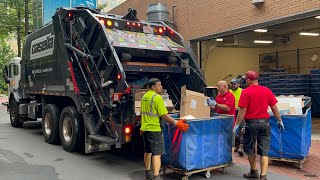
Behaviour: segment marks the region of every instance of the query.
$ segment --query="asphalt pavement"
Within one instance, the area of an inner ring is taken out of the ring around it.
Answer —
[[[144,179],[143,157],[141,153],[134,153],[124,150],[116,150],[91,154],[70,153],[63,150],[62,146],[48,144],[44,141],[41,130],[41,121],[25,123],[24,128],[14,128],[10,126],[9,116],[4,107],[0,107],[0,180],[75,180],[101,180],[140,180]],[[212,171],[210,179],[231,180],[243,179],[242,175],[249,170],[249,165],[236,164],[231,167],[228,167],[225,174],[217,171]],[[274,173],[268,173],[268,179],[277,180],[291,180],[295,178]],[[169,171],[164,178],[169,180],[176,179],[181,179],[182,176]],[[195,174],[188,178],[191,180],[200,180],[205,179],[202,174]]]

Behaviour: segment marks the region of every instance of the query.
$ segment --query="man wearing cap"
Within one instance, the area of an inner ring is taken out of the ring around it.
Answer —
[[[244,150],[248,155],[248,159],[250,164],[250,172],[243,175],[244,178],[251,179],[258,179],[259,177],[258,169],[256,165],[256,159],[255,148],[257,142],[257,152],[260,156],[260,162],[261,166],[260,179],[267,179],[266,175],[268,166],[268,155],[270,147],[270,127],[269,120],[270,116],[267,110],[269,105],[272,111],[278,122],[278,127],[280,131],[284,131],[284,126],[278,109],[276,105],[277,101],[274,95],[270,89],[266,87],[258,85],[258,81],[259,75],[256,71],[248,71],[246,74],[246,83],[248,84],[248,88],[244,89],[241,94],[239,102],[239,110],[236,123],[234,129],[235,134],[237,134],[239,130],[239,125],[244,118],[245,121]]]
[[[234,95],[235,99],[235,105],[236,109],[238,109],[238,105],[242,90],[243,89],[239,87],[240,83],[240,82],[237,78],[233,78],[230,83],[230,92]],[[239,156],[243,157],[243,135],[242,131],[240,131],[239,134],[235,139],[235,147],[236,145],[235,151],[238,152]],[[244,123],[243,121],[240,125],[240,130],[243,128]]]
[[[238,105],[240,97],[242,90],[243,89],[239,87],[240,83],[238,79],[237,78],[233,78],[230,83],[231,87],[230,85],[230,92],[234,95],[235,99],[235,107],[238,108]]]

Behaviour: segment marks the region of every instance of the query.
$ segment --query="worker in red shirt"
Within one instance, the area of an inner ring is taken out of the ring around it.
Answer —
[[[236,112],[235,103],[235,99],[234,95],[230,92],[229,93],[228,84],[226,81],[219,81],[217,85],[218,95],[217,95],[215,100],[211,99],[207,99],[207,104],[219,114],[224,114],[233,115],[235,118]],[[234,152],[235,148],[235,135],[233,132],[232,137],[233,135],[232,148],[232,153]]]
[[[235,115],[236,111],[235,104],[235,98],[231,92],[230,94],[228,87],[228,83],[225,81],[219,81],[217,85],[218,95],[217,95],[215,100],[211,99],[207,99],[207,104],[219,114],[222,114]]]
[[[234,133],[238,134],[239,129],[239,125],[244,118],[245,122],[245,128],[244,141],[243,143],[244,147],[244,151],[248,154],[248,158],[250,165],[250,172],[243,175],[244,178],[251,179],[258,179],[259,177],[258,169],[256,166],[256,159],[255,148],[257,142],[257,152],[260,156],[261,171],[260,175],[260,179],[267,179],[266,175],[268,166],[268,155],[270,147],[270,127],[269,120],[270,116],[267,110],[269,105],[272,111],[278,122],[278,127],[280,132],[284,130],[284,126],[278,109],[276,105],[277,101],[274,95],[270,89],[266,87],[258,85],[258,81],[259,75],[256,71],[248,71],[246,74],[246,81],[249,87],[242,91],[238,105],[240,109],[239,109],[236,123],[234,127]]]

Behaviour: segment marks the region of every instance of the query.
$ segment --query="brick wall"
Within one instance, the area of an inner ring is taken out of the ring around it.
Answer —
[[[130,6],[138,10],[138,18],[145,20],[146,18],[146,13],[148,4],[158,2],[163,2],[167,4],[170,12],[170,20],[172,20],[172,5],[176,6],[175,20],[178,27],[178,30],[186,40],[225,31],[243,26],[254,24],[271,20],[304,12],[314,10],[320,8],[320,0],[265,0],[265,4],[259,7],[252,5],[252,0],[128,0],[109,12],[119,14],[125,14]]]

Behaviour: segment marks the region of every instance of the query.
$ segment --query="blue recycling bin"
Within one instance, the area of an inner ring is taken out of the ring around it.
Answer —
[[[284,132],[280,132],[277,126],[277,119],[273,116],[270,117],[271,134],[269,157],[281,159],[298,160],[304,160],[309,153],[311,145],[311,130],[312,132],[311,125],[312,127],[311,118],[311,108],[309,107],[306,111],[304,115],[282,115],[282,118],[285,128]]]
[[[164,131],[165,149],[165,153],[162,157],[162,164],[166,165],[170,165],[175,168],[188,171],[218,166],[230,163],[232,162],[232,134],[233,116],[215,116],[207,119],[200,119],[188,120],[189,130],[184,133],[172,126],[166,124]]]

